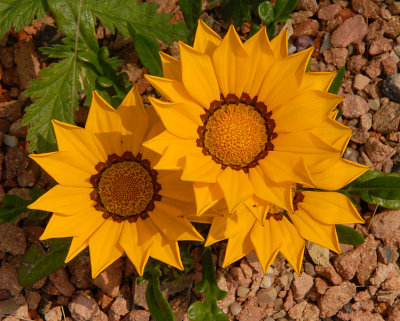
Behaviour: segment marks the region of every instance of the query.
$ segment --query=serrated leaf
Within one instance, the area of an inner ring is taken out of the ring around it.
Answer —
[[[133,36],[135,43],[135,49],[141,61],[145,67],[149,70],[150,74],[159,76],[163,75],[161,60],[159,54],[160,47],[156,41],[149,37],[140,33],[133,34]]]
[[[73,55],[59,62],[51,64],[49,68],[44,69],[39,72],[39,77],[31,82],[29,87],[24,93],[25,96],[33,99],[40,98],[25,109],[25,114],[23,120],[23,125],[30,125],[27,138],[30,143],[29,147],[31,152],[35,151],[37,148],[39,152],[55,151],[57,146],[51,121],[53,119],[73,124],[74,122],[74,115],[73,110],[78,108],[77,100],[77,93],[75,88],[79,88],[78,76],[73,88],[72,82],[73,76],[74,62]],[[74,105],[72,107],[72,101],[74,101]]]
[[[129,34],[128,26],[131,26],[137,33],[141,33],[149,37],[158,39],[169,45],[174,41],[179,40],[184,40],[187,36],[187,29],[183,23],[179,22],[169,23],[172,15],[164,13],[157,13],[158,5],[154,3],[146,2],[138,4],[136,0],[127,1],[123,0],[98,1],[90,0],[89,4],[91,12],[96,16],[107,29],[114,33],[116,28],[127,37]]]
[[[18,196],[14,195],[5,195],[3,198],[2,202],[4,207],[0,207],[0,224],[9,223],[9,222],[13,222],[22,214],[28,211],[27,206],[32,202],[23,199]]]
[[[64,261],[67,255],[71,241],[71,238],[62,238],[60,239],[50,239],[42,242],[42,245],[35,243],[31,245],[27,251],[21,264],[18,270],[18,281],[23,286],[29,286],[44,277],[56,271],[65,265]]]
[[[5,33],[9,32],[10,28],[13,27],[14,32],[18,32],[20,30],[25,26],[29,25],[34,18],[40,20],[44,15],[48,9],[47,4],[45,0],[0,0],[0,38],[2,38]]]
[[[202,274],[202,279],[195,287],[198,292],[206,294],[204,302],[196,301],[188,308],[188,316],[191,321],[228,321],[229,319],[217,305],[217,301],[225,298],[228,292],[219,289],[216,280],[216,276],[215,269],[212,258],[211,248],[207,247],[204,251],[202,262],[203,267]]]
[[[271,2],[267,1],[263,1],[258,7],[258,14],[262,22],[266,25],[267,25],[274,21],[274,8]]]
[[[197,27],[198,21],[199,17],[200,19],[202,5],[202,1],[200,0],[179,0],[179,4],[183,14],[185,23],[190,32],[190,35],[189,44],[192,44]]]
[[[335,225],[338,238],[339,242],[343,244],[358,245],[362,244],[365,240],[362,234],[361,234],[354,229],[344,225],[338,224],[339,225]]]
[[[343,80],[345,71],[345,67],[343,65],[343,67],[339,69],[328,90],[328,92],[333,94],[337,94],[339,90]]]
[[[289,19],[290,18],[289,16],[293,11],[297,5],[299,0],[276,0],[275,6],[274,9],[275,17],[275,21],[285,21]]]

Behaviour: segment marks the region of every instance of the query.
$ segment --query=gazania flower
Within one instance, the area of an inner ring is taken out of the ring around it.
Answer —
[[[202,240],[202,238],[183,215],[190,211],[194,200],[190,184],[179,181],[180,174],[173,172],[157,171],[153,167],[159,157],[154,153],[141,146],[143,140],[150,137],[159,130],[160,124],[156,125],[157,117],[151,108],[146,110],[136,89],[132,89],[116,111],[95,92],[85,128],[81,128],[57,121],[53,121],[59,151],[30,156],[59,183],[28,207],[35,209],[54,212],[41,238],[73,237],[66,262],[68,262],[89,245],[93,279],[125,252],[136,268],[141,275],[150,256],[183,270],[177,240]]]
[[[265,274],[279,251],[281,252],[299,275],[300,273],[305,244],[305,239],[334,251],[340,253],[335,224],[364,223],[349,199],[345,195],[335,192],[326,192],[304,191],[295,193],[293,199],[293,210],[282,209],[274,205],[255,203],[249,200],[246,204],[238,207],[234,214],[219,214],[224,212],[213,215],[213,220],[205,246],[207,246],[221,240],[228,239],[227,247],[223,267],[224,267],[238,260],[250,252],[254,250],[262,266]],[[257,216],[253,215],[254,208],[250,211],[249,207],[256,207]],[[286,217],[283,213],[287,214],[290,220]]]
[[[367,169],[363,166],[345,161],[341,157],[352,133],[349,129],[334,120],[334,108],[343,98],[326,92],[336,73],[323,73],[305,72],[312,49],[288,56],[287,45],[287,34],[283,33],[270,42],[264,28],[243,44],[232,25],[223,40],[200,20],[193,48],[180,42],[180,60],[161,54],[165,78],[150,76],[146,77],[170,102],[151,99],[152,104],[166,127],[165,131],[143,144],[162,156],[155,169],[175,170],[183,169],[181,180],[193,182],[198,216],[221,200],[225,199],[230,214],[249,198],[258,199],[273,203],[282,208],[291,208],[290,190],[293,183],[298,183],[304,186],[315,186],[310,174],[318,175],[329,168],[331,172],[341,172],[319,188],[334,190],[339,188],[360,175]]]

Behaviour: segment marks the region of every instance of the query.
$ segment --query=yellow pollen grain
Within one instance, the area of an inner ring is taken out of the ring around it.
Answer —
[[[230,166],[239,166],[244,167],[251,163],[265,148],[268,138],[265,121],[257,111],[251,106],[240,103],[234,104],[224,105],[213,113],[209,118],[205,126],[204,145],[211,155],[215,157],[225,165]]]
[[[149,173],[140,163],[133,161],[127,161],[113,164],[102,172],[98,187],[99,196],[103,205],[108,212],[125,217],[133,216],[139,214],[145,210],[152,199],[154,194],[152,178]]]

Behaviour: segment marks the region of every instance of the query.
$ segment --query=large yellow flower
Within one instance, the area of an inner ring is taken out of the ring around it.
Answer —
[[[194,197],[190,184],[179,181],[180,173],[168,171],[158,171],[152,168],[159,158],[157,154],[142,147],[142,141],[151,137],[162,130],[162,126],[152,108],[146,110],[136,89],[132,89],[116,111],[94,91],[93,98],[85,128],[81,128],[57,121],[53,121],[59,151],[30,156],[59,183],[28,208],[54,212],[41,238],[73,237],[66,262],[69,261],[85,248],[89,246],[93,279],[125,252],[141,275],[150,256],[183,270],[177,240],[199,240],[203,239],[183,215],[192,213]]]
[[[193,48],[180,42],[180,61],[161,53],[165,78],[150,76],[146,77],[154,87],[171,102],[166,102],[156,99],[150,99],[167,130],[143,144],[163,156],[154,168],[170,170],[183,169],[181,180],[193,182],[198,216],[224,198],[231,213],[250,198],[271,202],[282,208],[291,208],[290,190],[293,183],[311,187],[316,185],[311,177],[320,176],[328,169],[337,175],[330,175],[330,180],[320,180],[320,188],[334,190],[343,186],[363,173],[366,167],[343,160],[341,156],[352,134],[351,130],[334,120],[334,109],[343,98],[326,92],[336,73],[323,73],[305,72],[312,48],[289,56],[287,48],[287,33],[283,33],[270,42],[264,28],[243,44],[232,25],[223,40],[200,20]]]

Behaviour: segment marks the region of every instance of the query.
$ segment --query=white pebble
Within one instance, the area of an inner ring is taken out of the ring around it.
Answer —
[[[14,147],[17,146],[18,142],[18,140],[16,136],[13,136],[5,134],[3,137],[3,140],[4,144],[10,147]]]
[[[237,289],[237,295],[240,297],[244,297],[249,293],[250,289],[246,287],[242,286],[239,286]]]
[[[241,312],[242,308],[240,304],[239,303],[235,301],[236,302],[233,302],[230,306],[230,310],[233,315],[237,315]]]
[[[267,276],[264,276],[263,278],[260,286],[263,288],[268,288],[272,285],[272,281],[271,277]]]

